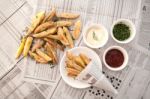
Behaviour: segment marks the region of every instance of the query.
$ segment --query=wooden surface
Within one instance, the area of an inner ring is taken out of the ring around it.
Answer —
[[[21,74],[24,70],[23,59],[16,61],[14,57],[17,48],[19,44],[20,38],[26,25],[31,21],[29,20],[32,13],[32,5],[29,5],[27,1],[23,0],[0,0],[0,44],[1,42],[0,51],[0,72],[1,76],[0,83],[0,99],[46,99],[44,98],[51,99],[150,99],[150,52],[146,49],[150,48],[149,46],[150,40],[146,39],[146,37],[150,36],[149,32],[150,32],[149,26],[150,26],[150,0],[141,1],[143,0],[138,0],[133,7],[127,8],[122,7],[123,5],[126,6],[132,0],[111,0],[116,2],[112,3],[103,2],[96,0],[90,1],[92,0],[83,0],[81,4],[79,0],[70,1],[68,0],[60,0],[60,10],[66,11],[70,8],[64,5],[69,5],[73,4],[78,5],[81,7],[85,5],[86,7],[88,4],[88,8],[82,9],[88,12],[81,12],[82,20],[85,26],[87,20],[92,20],[98,23],[98,22],[102,23],[109,29],[113,21],[119,18],[128,18],[132,20],[136,25],[137,30],[138,34],[135,40],[131,44],[127,45],[119,45],[126,49],[129,55],[130,60],[127,67],[123,70],[118,72],[114,72],[110,71],[103,65],[103,72],[106,76],[112,83],[114,87],[118,90],[119,94],[114,96],[112,93],[96,88],[91,87],[86,89],[76,89],[69,86],[64,82],[59,73],[59,67],[57,66],[53,72],[58,74],[50,85],[33,83],[31,82],[26,82],[22,81]],[[118,45],[110,38],[108,44],[103,48],[99,49],[95,49],[95,50],[101,58],[103,51],[108,47],[112,45]],[[102,4],[111,8],[111,6],[115,6],[114,9],[107,10],[103,9],[104,10],[97,10],[103,8],[100,8],[99,3],[104,3]],[[80,40],[76,46],[85,46],[81,38]],[[42,1],[49,4],[57,2],[50,0],[54,2]],[[137,13],[133,13],[132,10],[134,11],[141,10]],[[61,9],[61,3],[65,6]],[[130,10],[127,14],[126,10]],[[73,7],[75,9],[79,8]],[[28,95],[23,95],[26,93]]]

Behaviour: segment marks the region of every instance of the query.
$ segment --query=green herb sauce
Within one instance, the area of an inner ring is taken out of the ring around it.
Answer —
[[[115,25],[113,29],[113,33],[114,37],[118,40],[123,41],[129,38],[130,36],[130,32],[131,32],[129,27],[126,25],[122,23],[119,23]]]

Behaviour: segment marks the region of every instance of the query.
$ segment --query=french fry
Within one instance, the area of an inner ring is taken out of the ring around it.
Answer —
[[[40,59],[36,59],[35,58],[36,62],[43,64],[47,64],[49,62],[42,58],[38,58]]]
[[[22,53],[23,51],[26,40],[27,39],[23,37],[23,38],[19,47],[17,50],[17,52],[15,58],[18,59]]]
[[[69,68],[67,67],[66,69],[68,73],[72,74],[77,75],[81,72],[73,68]]]
[[[68,76],[74,78],[78,75],[77,74],[67,73]]]
[[[74,19],[79,17],[79,14],[67,13],[61,13],[56,16],[60,18],[61,18]]]
[[[27,38],[24,48],[23,52],[23,56],[26,57],[28,53],[32,43],[33,39],[32,37],[27,37]]]
[[[56,33],[57,28],[55,27],[53,27],[47,30],[37,34],[33,34],[33,37],[37,38],[46,37],[48,35]]]
[[[61,42],[63,44],[66,46],[69,45],[68,41],[65,35],[64,34],[63,30],[60,26],[58,29],[58,35]]]
[[[57,21],[56,23],[57,27],[70,26],[72,26],[74,24],[70,21]]]
[[[57,35],[49,35],[45,37],[56,40],[59,40],[59,36]]]
[[[86,56],[85,54],[81,53],[79,55],[85,64],[88,65],[91,60],[91,59]]]
[[[53,26],[54,26],[54,22],[48,21],[50,22],[46,22],[38,26],[34,31],[34,33],[38,33],[43,31]]]
[[[45,64],[49,62],[47,61],[35,53],[34,53],[30,51],[29,50],[29,55],[34,59],[35,59],[36,62],[44,64]]]
[[[31,50],[33,52],[37,49],[41,48],[44,42],[40,39],[38,39],[35,43],[34,45],[33,43],[33,46]]]
[[[73,40],[70,34],[68,29],[65,27],[63,27],[63,31],[65,32],[66,36],[67,40],[68,39],[70,49],[71,48],[75,47],[74,46]]]
[[[67,58],[71,60],[73,60],[75,56],[74,56],[72,52],[68,51],[66,53]]]
[[[54,47],[59,49],[63,51],[64,51],[65,46],[64,48],[64,46],[57,43],[50,39],[46,38],[43,39],[46,41]]]
[[[75,28],[73,32],[73,34],[72,34],[74,39],[78,39],[80,35],[81,27],[81,21],[79,19],[75,24]]]
[[[77,70],[82,71],[83,69],[83,67],[75,63],[74,62],[73,67]]]
[[[56,8],[52,9],[52,11],[44,18],[43,23],[47,21],[51,21],[56,14],[56,9],[54,9]]]
[[[84,69],[86,66],[80,57],[81,56],[75,56],[74,61],[75,59],[75,63],[83,67]]]
[[[53,59],[50,57],[42,51],[40,49],[36,49],[36,53],[41,57],[47,61],[51,61]]]
[[[43,20],[45,16],[45,12],[43,11],[38,13],[37,14],[33,19],[31,23],[31,25],[28,29],[26,34],[28,35],[32,33],[35,29]]]
[[[46,43],[48,53],[49,52],[51,52],[50,56],[51,54],[52,58],[53,63],[56,63],[54,64],[58,63],[57,53],[56,52],[54,48],[48,43]]]
[[[71,68],[75,68],[73,66],[73,62],[71,60],[67,59],[65,62],[67,67]]]

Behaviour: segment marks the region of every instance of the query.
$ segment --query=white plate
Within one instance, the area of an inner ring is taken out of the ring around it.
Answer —
[[[67,76],[67,72],[65,68],[66,64],[65,66],[66,56],[66,52],[62,58],[61,62],[60,63],[60,73],[64,81],[69,85],[75,88],[86,88],[91,86],[91,85],[77,80]],[[93,50],[86,47],[76,47],[67,51],[71,51],[73,54],[78,55],[78,54],[83,53],[85,54],[94,61],[99,64],[100,68],[100,71],[102,71],[102,66],[100,58]]]

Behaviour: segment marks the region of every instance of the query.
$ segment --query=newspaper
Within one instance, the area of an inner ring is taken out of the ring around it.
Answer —
[[[22,76],[23,66],[23,61],[22,61],[14,67],[14,69],[9,72],[5,77],[0,80],[0,99],[45,99],[51,91],[52,87],[53,86],[40,84],[35,83],[31,83],[22,81],[21,76]]]
[[[116,97],[108,92],[98,95],[90,93],[99,90],[103,92],[102,90],[94,88],[94,89],[90,88],[86,89],[76,89],[69,86],[63,81],[59,73],[59,68],[57,65],[52,72],[53,76],[50,73],[50,77],[45,76],[46,74],[45,68],[37,68],[38,72],[33,69],[33,71],[27,69],[24,71],[26,67],[30,67],[23,64],[25,63],[22,58],[16,61],[14,58],[16,50],[19,45],[20,39],[18,39],[22,36],[24,28],[30,23],[31,17],[29,17],[38,11],[43,9],[48,11],[53,7],[58,8],[58,11],[76,12],[81,14],[81,18],[84,26],[88,21],[105,24],[104,25],[109,31],[112,22],[119,18],[128,18],[132,20],[135,24],[138,31],[138,26],[147,31],[141,33],[133,43],[128,45],[121,46],[125,48],[128,52],[131,61],[129,61],[128,66],[123,71],[117,72],[113,72],[109,70],[103,66],[103,70],[106,76],[111,77],[115,77],[120,80],[113,81],[112,83],[116,89],[118,86],[119,95],[115,98],[120,99],[125,99],[122,97],[128,98],[137,99],[141,98],[143,94],[148,98],[148,93],[142,88],[147,88],[149,83],[149,72],[145,71],[150,69],[150,58],[148,49],[149,47],[149,37],[148,33],[149,19],[150,16],[147,11],[149,11],[150,1],[146,0],[142,9],[142,13],[140,11],[142,0],[109,0],[48,0],[38,0],[34,7],[34,12],[31,6],[35,3],[33,2],[28,4],[28,2],[24,0],[0,0],[0,32],[1,36],[0,43],[1,43],[0,50],[0,99],[61,99],[106,99],[108,95],[111,97]],[[104,49],[113,44],[117,45],[111,38],[107,45],[102,49],[97,49],[95,50],[101,58]],[[81,38],[75,45],[85,46]],[[142,14],[142,24],[140,24],[139,18],[141,14]],[[140,82],[141,86],[132,86],[138,82]],[[33,72],[41,74],[37,75],[33,75],[32,76]],[[31,82],[26,82],[21,79],[27,80]],[[117,81],[119,81],[120,86],[118,85]],[[25,78],[30,77],[29,80]],[[38,71],[41,69],[42,72]],[[42,79],[40,78],[42,74]],[[64,54],[62,53],[60,56]],[[42,80],[46,79],[46,81]],[[140,91],[143,90],[143,92]]]

